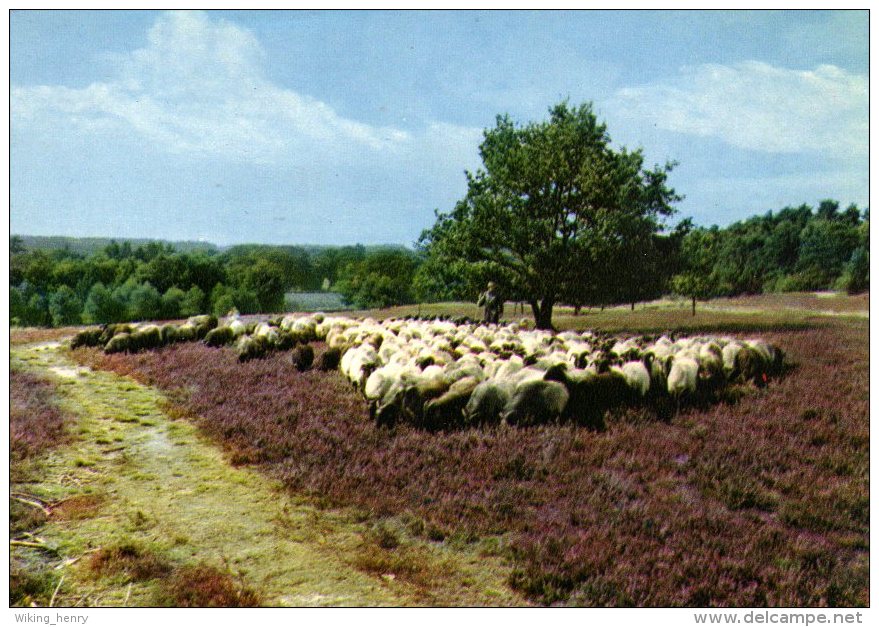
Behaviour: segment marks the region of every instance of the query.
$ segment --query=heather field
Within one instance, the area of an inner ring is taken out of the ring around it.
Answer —
[[[429,433],[401,425],[392,430],[375,428],[363,399],[338,372],[296,371],[286,352],[240,364],[232,350],[189,343],[136,354],[106,355],[95,349],[77,349],[73,355],[79,363],[131,377],[166,394],[173,414],[190,421],[222,447],[233,465],[251,467],[323,509],[354,511],[375,533],[382,551],[359,555],[354,566],[379,578],[391,574],[429,589],[430,577],[401,557],[401,538],[413,537],[428,546],[470,550],[508,565],[507,584],[531,603],[600,606],[863,606],[869,603],[869,443],[868,324],[863,303],[832,303],[823,296],[806,295],[784,299],[713,303],[693,318],[680,306],[624,308],[580,315],[561,310],[555,321],[561,327],[637,332],[712,331],[747,337],[756,333],[784,349],[790,368],[766,388],[736,387],[715,404],[684,407],[673,416],[660,417],[648,407],[633,406],[609,416],[607,430],[598,432],[568,425],[476,428]],[[475,314],[474,307],[451,305],[423,306],[421,313]],[[414,308],[371,313],[383,316],[417,312]],[[444,603],[437,597],[425,596],[422,602]]]

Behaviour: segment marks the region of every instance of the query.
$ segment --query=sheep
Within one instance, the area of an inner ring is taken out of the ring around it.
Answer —
[[[123,352],[129,352],[131,349],[131,335],[125,331],[114,335],[108,341],[104,347],[104,352],[108,354]]]
[[[408,383],[404,388],[401,401],[401,416],[408,422],[416,426],[423,426],[424,406],[431,400],[439,397],[449,390],[449,384],[444,380],[430,379],[432,380],[420,380]]]
[[[736,355],[745,347],[744,343],[737,341],[731,341],[722,348],[722,356],[724,372],[728,380],[732,381],[738,376],[735,372],[736,366]]]
[[[768,374],[770,366],[764,355],[750,345],[745,345],[736,353],[733,370],[730,374],[732,381],[745,383],[752,382],[759,387],[763,387],[768,381]]]
[[[196,339],[203,339],[208,332],[218,326],[218,321],[217,316],[205,314],[203,315],[199,315],[188,318],[186,324],[192,325],[196,330]]]
[[[291,361],[298,371],[302,372],[308,370],[312,366],[314,359],[314,350],[310,344],[301,344],[291,351]]]
[[[619,367],[621,373],[625,378],[628,385],[636,397],[644,398],[650,389],[651,381],[650,367],[653,357],[648,353],[645,357],[644,361],[630,361],[626,362]]]
[[[362,345],[346,352],[342,357],[340,366],[342,371],[357,389],[362,390],[366,380],[371,372],[380,365],[377,352],[371,345]]]
[[[681,398],[687,395],[692,395],[696,393],[700,370],[699,363],[695,358],[682,354],[678,354],[669,358],[669,363],[667,379],[667,389],[670,396],[677,401],[679,406]]]
[[[402,379],[390,380],[390,385],[384,392],[380,399],[369,403],[370,414],[377,427],[393,427],[401,419],[402,400],[408,383]]]
[[[571,372],[564,364],[559,364],[546,372],[544,379],[548,381],[556,381],[562,383],[569,393],[569,400],[562,415],[563,419],[599,430],[604,428],[604,417],[606,412],[623,401],[630,393],[629,384],[620,372],[610,371],[598,374],[590,371],[577,369]]]
[[[116,323],[112,324],[108,324],[104,326],[100,338],[100,344],[106,345],[116,334],[125,333],[129,333],[135,329],[133,325],[126,323]]]
[[[514,386],[509,383],[492,380],[485,380],[478,384],[473,390],[463,410],[463,416],[466,423],[475,425],[499,423],[501,414],[510,399]]]
[[[80,347],[91,347],[100,345],[103,329],[99,327],[93,327],[81,331],[74,336],[70,343],[71,350]]]
[[[700,383],[704,384],[705,388],[712,392],[717,391],[725,383],[726,377],[724,371],[722,350],[719,344],[714,341],[709,341],[701,345],[698,355]]]
[[[431,380],[424,381],[420,376],[403,376],[395,377],[379,401],[370,404],[370,409],[377,426],[393,427],[399,420],[406,420],[415,425],[420,424],[424,402],[442,395],[448,388],[448,384],[443,381]]]
[[[235,345],[235,349],[238,356],[239,362],[244,362],[252,359],[264,357],[269,347],[266,338],[263,336],[244,335],[238,339]]]
[[[461,422],[463,411],[473,391],[480,381],[475,377],[465,377],[454,383],[445,393],[438,397],[430,400],[424,404],[422,426],[429,430],[447,428]]]
[[[194,341],[198,340],[198,329],[193,325],[189,323],[185,323],[177,327],[177,341],[181,342]]]
[[[502,413],[502,420],[508,424],[517,425],[529,425],[547,423],[557,420],[562,416],[569,399],[569,393],[563,384],[555,381],[540,380],[525,381],[517,386]]]
[[[275,328],[265,323],[258,323],[253,331],[252,335],[255,337],[263,338],[267,347],[276,347],[278,340],[278,330]]]
[[[317,369],[324,372],[338,369],[342,353],[341,349],[336,347],[329,347],[319,355],[317,361]]]
[[[147,325],[136,329],[131,333],[129,342],[130,346],[130,351],[135,352],[146,349],[152,349],[160,347],[162,343],[161,329],[156,325]]]
[[[403,376],[404,366],[398,363],[391,363],[380,367],[375,370],[370,374],[365,383],[363,393],[368,402],[375,403],[379,402],[385,395],[392,385]]]
[[[170,345],[178,341],[178,326],[169,323],[162,326],[160,332],[163,345]]]
[[[218,347],[230,344],[236,339],[235,331],[229,326],[222,326],[211,330],[206,334],[203,342],[206,346],[213,347]]]
[[[777,374],[783,370],[784,354],[780,349],[762,340],[746,340],[745,344],[757,352],[764,363],[764,372],[760,375]],[[765,383],[766,377],[762,377]]]

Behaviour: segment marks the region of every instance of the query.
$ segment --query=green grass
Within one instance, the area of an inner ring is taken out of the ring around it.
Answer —
[[[733,299],[716,299],[706,303],[698,302],[694,317],[689,300],[665,299],[637,304],[632,311],[629,305],[604,308],[583,308],[577,316],[572,307],[558,306],[554,309],[553,323],[558,330],[582,330],[589,329],[621,334],[661,333],[675,331],[689,333],[757,333],[771,331],[796,330],[823,327],[838,319],[857,323],[866,319],[868,312],[868,301],[865,295],[849,296],[841,293],[824,295],[800,293],[796,294],[771,294]],[[448,302],[393,307],[384,309],[351,312],[351,315],[370,316],[377,319],[412,316],[466,316],[479,321],[482,316],[481,309],[471,302]],[[524,319],[533,324],[530,306],[507,302],[502,319],[509,321],[518,321]]]

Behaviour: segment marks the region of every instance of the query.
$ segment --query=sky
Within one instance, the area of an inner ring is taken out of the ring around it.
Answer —
[[[677,161],[668,182],[683,197],[675,220],[690,217],[697,225],[726,225],[755,214],[827,199],[868,206],[868,15],[866,11],[213,11],[26,11],[10,13],[10,229],[13,234],[126,237],[208,241],[222,246],[239,243],[296,244],[414,244],[420,233],[466,194],[465,172],[478,170],[481,135],[504,112],[520,123],[544,120],[552,104],[591,102],[617,148],[642,149],[647,167]]]

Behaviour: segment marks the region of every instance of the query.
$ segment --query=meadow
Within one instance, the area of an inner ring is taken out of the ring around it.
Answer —
[[[227,451],[232,464],[253,466],[324,508],[353,508],[378,525],[392,548],[403,531],[433,543],[467,546],[512,564],[508,585],[537,604],[672,606],[848,606],[868,603],[868,323],[851,300],[804,295],[750,303],[715,303],[694,317],[673,306],[659,305],[580,314],[562,311],[556,319],[559,328],[594,328],[602,330],[720,332],[746,338],[756,332],[785,350],[790,368],[786,375],[766,388],[741,387],[713,406],[687,406],[668,420],[643,407],[629,407],[608,417],[608,429],[598,432],[563,424],[520,429],[506,426],[429,433],[401,425],[392,430],[374,428],[362,398],[336,372],[297,372],[284,352],[240,365],[231,350],[184,344],[133,355],[105,355],[93,349],[77,349],[78,362],[130,376],[171,396],[177,408]],[[473,313],[464,305],[421,306],[421,313]],[[368,313],[379,317],[417,312],[413,308]]]

